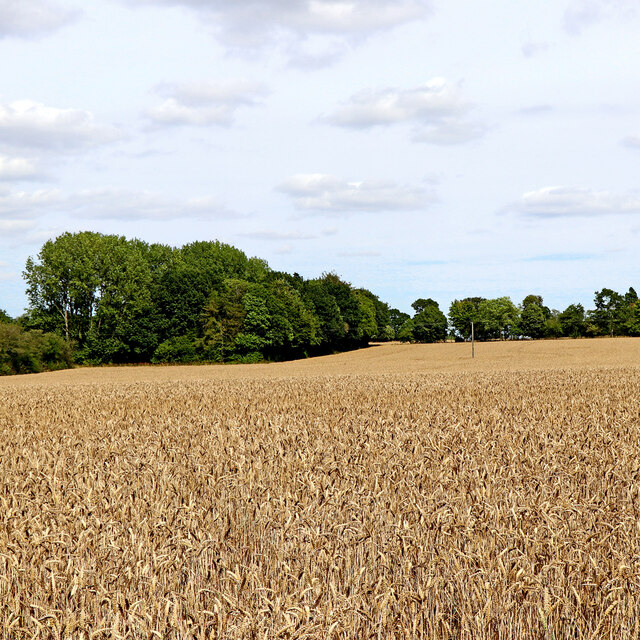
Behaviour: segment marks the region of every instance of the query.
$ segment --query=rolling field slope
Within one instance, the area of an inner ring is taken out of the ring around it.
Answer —
[[[640,626],[640,339],[481,343],[472,362],[469,344],[389,345],[312,360],[267,365],[80,369],[0,380],[0,638],[639,638]]]

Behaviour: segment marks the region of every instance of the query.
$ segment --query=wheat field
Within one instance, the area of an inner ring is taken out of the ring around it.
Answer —
[[[614,639],[640,638],[640,339],[604,339],[480,344],[472,361],[469,344],[389,345],[308,361],[262,365],[82,369],[0,379],[0,638],[194,638],[422,638]]]

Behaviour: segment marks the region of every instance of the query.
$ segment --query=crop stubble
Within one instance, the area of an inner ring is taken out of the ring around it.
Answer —
[[[636,341],[582,341],[581,362],[566,362],[565,342],[511,352],[514,347],[483,345],[485,363],[447,360],[442,347],[464,355],[456,344],[431,349],[389,346],[312,362],[257,367],[211,367],[77,371],[3,381],[0,391],[0,638],[19,638],[609,638],[640,638],[640,380]],[[544,348],[550,362],[534,355]]]

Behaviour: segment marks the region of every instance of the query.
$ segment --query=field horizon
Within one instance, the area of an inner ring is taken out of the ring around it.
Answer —
[[[477,342],[475,346],[475,358],[471,358],[471,343],[406,344],[402,343],[375,343],[366,348],[335,354],[282,362],[239,364],[108,365],[97,367],[77,367],[73,369],[16,376],[0,377],[0,385],[28,385],[41,382],[48,384],[78,384],[117,381],[187,380],[216,378],[229,379],[252,377],[325,375],[332,374],[417,373],[508,371],[582,367],[587,368],[633,367],[640,366],[640,339],[628,337]]]

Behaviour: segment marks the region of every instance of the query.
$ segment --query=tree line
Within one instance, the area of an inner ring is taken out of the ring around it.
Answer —
[[[607,288],[595,293],[595,309],[586,311],[581,304],[571,304],[562,312],[548,308],[540,295],[529,295],[517,306],[508,296],[491,299],[472,297],[452,301],[447,317],[433,298],[421,298],[412,303],[413,315],[391,308],[368,289],[356,288],[332,272],[313,279],[270,269],[264,260],[248,257],[239,249],[217,241],[197,241],[178,248],[92,232],[65,233],[45,243],[36,258],[28,258],[24,271],[29,305],[26,314],[15,320],[0,310],[0,375],[55,369],[78,363],[254,362],[297,358],[358,348],[374,341],[436,342],[448,339],[469,340],[472,324],[477,340],[571,337],[610,335],[640,335],[640,303],[633,287],[624,295]]]
[[[390,308],[368,289],[355,288],[332,272],[313,279],[270,269],[265,260],[247,257],[240,249],[217,241],[196,242],[177,248],[114,235],[82,232],[66,233],[44,244],[36,258],[28,258],[23,275],[26,281],[29,309],[18,322],[26,331],[35,330],[60,336],[72,347],[76,363],[250,362],[289,359],[357,348],[377,339],[387,340],[396,336],[389,325]]]
[[[471,335],[471,323],[474,322],[475,338],[481,340],[530,338],[534,339],[567,337],[630,336],[640,336],[640,305],[636,291],[631,287],[624,295],[606,287],[595,293],[593,310],[585,310],[582,304],[571,304],[563,311],[553,310],[546,306],[540,295],[527,295],[518,307],[507,297],[492,299],[473,297],[453,301],[449,307],[449,327],[456,338],[468,340]]]

